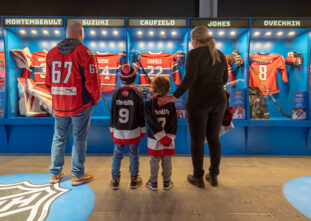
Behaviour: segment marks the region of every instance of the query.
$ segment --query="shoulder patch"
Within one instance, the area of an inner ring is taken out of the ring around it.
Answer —
[[[95,55],[93,51],[90,49],[88,49],[87,52],[89,55]]]

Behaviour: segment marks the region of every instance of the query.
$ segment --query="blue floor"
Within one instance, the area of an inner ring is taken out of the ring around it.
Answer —
[[[74,220],[78,221],[83,220],[87,220],[93,209],[95,204],[95,196],[93,191],[91,187],[86,184],[78,186],[71,186],[71,177],[64,177],[60,185],[61,189],[65,190],[66,192],[55,199],[50,208],[45,208],[45,210],[49,210],[48,215],[46,221],[63,221]],[[29,174],[22,174],[8,175],[0,176],[0,191],[6,188],[3,184],[12,184],[27,181],[30,183],[29,186],[33,185],[33,188],[40,188],[40,186],[35,186],[38,185],[49,184],[50,175],[41,173],[33,173]],[[17,197],[12,196],[12,200]],[[30,197],[25,195],[24,198]],[[49,185],[43,185],[48,187]],[[0,199],[1,202],[1,196]]]
[[[293,179],[289,181],[284,185],[283,190],[284,195],[291,204],[293,206],[300,212],[310,219],[311,219],[311,176],[307,176],[309,177],[302,177]]]

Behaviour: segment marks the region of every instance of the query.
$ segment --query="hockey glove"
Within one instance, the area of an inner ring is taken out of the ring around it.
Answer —
[[[235,63],[237,68],[241,67],[243,64],[243,60],[241,56],[239,51],[237,50],[233,50],[231,55],[229,57],[228,61],[229,65],[233,65],[231,64]]]
[[[134,63],[138,62],[140,58],[141,55],[139,51],[137,50],[133,50],[130,54],[131,61]]]
[[[171,145],[172,141],[172,139],[170,137],[166,136],[165,136],[158,141],[164,146],[169,147]]]
[[[298,52],[294,51],[290,51],[287,53],[286,64],[294,67],[299,67],[302,63],[302,54]]]

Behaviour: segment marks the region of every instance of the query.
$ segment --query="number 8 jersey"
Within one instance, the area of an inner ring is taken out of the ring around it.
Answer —
[[[100,97],[100,82],[98,69],[96,60],[93,52],[77,40],[69,39],[65,39],[57,45],[59,47],[55,47],[48,52],[46,63],[46,76],[45,83],[47,88],[52,94],[53,114],[57,116],[64,117],[73,116],[83,111],[92,103],[97,104]]]
[[[143,100],[141,94],[132,87],[121,87],[115,91],[112,100],[111,114],[110,123],[110,131],[113,138],[113,142],[116,144],[127,145],[134,144],[140,142],[140,139],[145,136],[145,131],[144,106]]]
[[[278,54],[270,53],[264,54],[260,53],[256,53],[251,55],[253,59],[252,66],[257,73],[259,77],[268,89],[272,95],[279,92],[279,90],[277,82],[277,70],[280,69],[281,74],[283,82],[287,83],[288,81],[287,77],[285,61],[282,55]],[[255,73],[249,68],[250,75],[249,78],[249,86],[252,87],[257,87],[261,90],[263,95],[267,95],[268,93],[257,78]]]

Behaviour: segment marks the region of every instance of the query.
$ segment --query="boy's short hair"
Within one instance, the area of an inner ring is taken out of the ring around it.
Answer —
[[[154,78],[151,83],[151,87],[153,88],[153,92],[158,95],[163,96],[167,95],[169,93],[170,89],[170,80],[163,76],[158,76]]]

